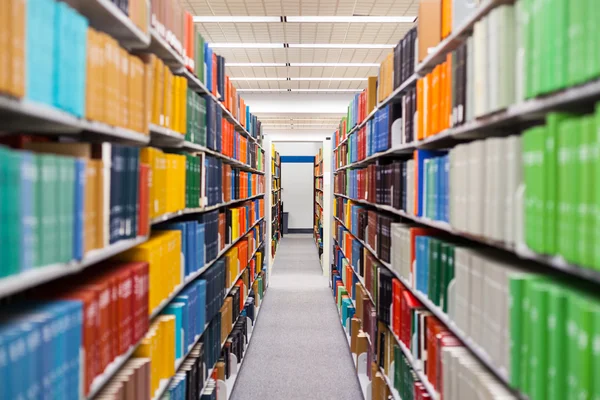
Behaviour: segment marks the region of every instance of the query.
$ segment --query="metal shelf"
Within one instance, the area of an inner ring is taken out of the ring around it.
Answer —
[[[356,200],[342,194],[334,193],[335,196],[342,197],[357,203],[367,205],[411,220],[416,223],[440,230],[469,241],[496,249],[508,253],[525,261],[532,261],[556,271],[565,274],[597,284],[600,284],[600,271],[568,263],[562,257],[539,254],[533,252],[522,245],[513,246],[505,243],[496,241],[483,237],[474,235],[454,229],[451,225],[445,222],[432,220],[428,218],[419,217],[401,210],[398,210],[390,206],[376,204],[363,200]]]
[[[68,3],[72,5],[89,20],[90,26],[106,33],[117,39],[122,46],[130,50],[146,48],[150,43],[150,35],[141,29],[121,10],[111,0],[72,0]],[[146,27],[147,32],[150,27]]]
[[[151,144],[160,147],[173,147],[177,148],[183,146],[185,139],[185,135],[180,133],[158,125],[150,124]]]
[[[201,145],[189,142],[190,141],[184,141],[183,145],[183,149],[189,151],[205,152],[221,159],[225,160],[226,162],[246,171],[264,175],[265,171],[261,171],[241,162],[241,161],[235,159]]]
[[[81,272],[88,267],[92,265],[107,259],[147,241],[148,237],[141,236],[135,239],[130,239],[122,240],[105,248],[93,250],[87,253],[81,261],[74,261],[64,264],[56,264],[38,267],[27,271],[0,279],[0,298],[8,296],[66,276]]]

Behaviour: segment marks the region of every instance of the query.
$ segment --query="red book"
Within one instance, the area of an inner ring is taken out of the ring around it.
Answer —
[[[212,89],[213,95],[217,96],[218,98],[217,84],[218,78],[217,80],[218,74],[217,54],[213,53],[212,58],[212,72],[213,70],[212,77]]]
[[[149,267],[148,263],[142,262],[132,262],[131,267],[133,274],[133,292],[134,296],[133,305],[134,314],[133,337],[133,343],[136,343],[143,338],[149,328],[149,312],[148,308],[149,284]]]
[[[102,372],[97,369],[99,366],[97,361],[98,357],[97,353],[98,349],[96,334],[100,335],[100,317],[98,311],[98,296],[95,290],[75,289],[74,291],[61,294],[60,297],[65,299],[82,301],[83,314],[82,346],[84,350],[85,359],[82,367],[84,374],[84,394],[87,396],[94,378]]]
[[[398,337],[400,337],[401,318],[402,306],[402,293],[404,289],[402,284],[398,279],[394,278],[392,281],[392,310],[393,312],[391,320],[392,320],[392,329],[394,333]]]
[[[406,346],[410,347],[411,338],[412,334],[411,330],[412,328],[412,314],[414,310],[420,309],[424,308],[422,304],[418,299],[414,297],[410,291],[406,290],[402,292],[401,319],[401,334],[399,337]]]
[[[134,312],[133,277],[133,271],[129,264],[123,264],[113,273],[117,280],[118,296],[117,317],[119,333],[118,340],[117,355],[124,354],[133,343],[133,316]]]
[[[447,332],[447,328],[435,317],[432,316],[427,319],[427,323],[425,331],[426,337],[425,336],[426,342],[427,360],[425,364],[425,373],[432,384],[437,380],[437,361],[436,363],[437,348],[436,337],[443,332]]]
[[[226,240],[225,241],[226,235],[226,217],[225,212],[220,212],[219,215],[218,225],[219,237],[219,251],[223,250],[225,246]]]
[[[111,308],[112,307],[111,294],[111,288],[107,279],[99,276],[98,278],[90,282],[86,282],[81,286],[81,290],[86,290],[93,291],[96,295],[98,302],[97,315],[98,313],[98,327],[97,334],[95,339],[96,343],[96,352],[95,371],[99,374],[103,372],[106,367],[113,359],[112,339],[114,332],[113,332]]]
[[[138,208],[138,236],[144,236],[149,235],[149,206],[150,208],[149,199],[149,171],[150,169],[148,165],[142,163],[140,166],[139,185]]]

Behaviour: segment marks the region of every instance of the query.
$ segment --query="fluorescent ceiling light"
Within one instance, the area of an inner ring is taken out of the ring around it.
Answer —
[[[210,48],[284,48],[284,43],[209,43]]]
[[[299,23],[412,23],[416,21],[416,16],[194,16],[193,21],[197,23],[268,23],[278,22]]]
[[[237,92],[360,92],[364,89],[237,89]]]
[[[243,49],[284,49],[286,44],[291,48],[306,49],[393,49],[395,45],[393,44],[380,44],[358,43],[209,43],[208,45],[212,48]]]
[[[364,78],[360,77],[356,78],[338,77],[333,77],[329,78],[325,77],[319,77],[315,78],[309,77],[295,77],[289,78],[283,77],[229,77],[230,81],[288,81],[286,80],[293,81],[365,81],[369,78]]]
[[[296,67],[378,67],[381,65],[377,63],[291,63],[290,67],[291,66]]]
[[[291,44],[290,42],[289,47],[292,48],[312,48],[335,49],[384,49],[393,48],[396,46],[392,44],[329,44]]]
[[[226,66],[231,67],[284,67],[288,65],[285,63],[254,63],[250,62],[252,63],[226,63]]]
[[[283,63],[226,63],[226,67],[287,67],[285,66],[294,67],[378,67],[381,65],[378,63],[287,63],[289,64]]]
[[[225,23],[229,22],[236,23],[234,22],[245,23],[257,23],[261,22],[265,23],[272,22],[281,22],[282,18],[278,16],[194,16],[193,19],[194,22],[205,23],[217,23],[221,22]]]
[[[416,18],[415,16],[288,16],[284,17],[286,22],[296,22],[301,23],[305,22],[312,23],[410,23],[415,22]]]

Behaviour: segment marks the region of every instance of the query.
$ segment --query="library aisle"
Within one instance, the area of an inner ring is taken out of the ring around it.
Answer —
[[[327,280],[322,274],[317,251],[311,235],[286,235],[279,245],[269,285],[269,292],[261,306],[261,311],[252,335],[252,340],[232,394],[232,400],[274,399],[361,399],[362,395],[349,350]]]

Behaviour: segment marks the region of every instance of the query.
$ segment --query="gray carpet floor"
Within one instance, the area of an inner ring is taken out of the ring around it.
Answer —
[[[363,398],[345,335],[342,328],[327,277],[323,276],[315,243],[311,235],[286,235],[278,247],[270,283],[259,313],[250,344],[248,348],[232,394],[232,400],[335,400],[358,400]]]

